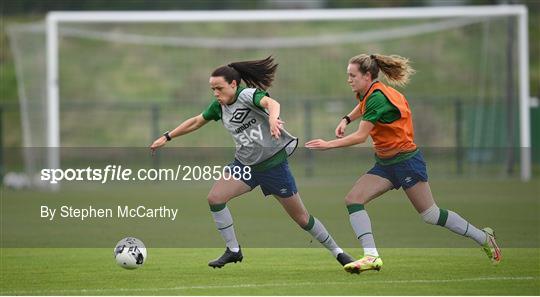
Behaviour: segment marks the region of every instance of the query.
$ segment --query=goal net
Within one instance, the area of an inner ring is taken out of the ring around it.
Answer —
[[[417,144],[439,161],[430,162],[431,169],[442,174],[487,177],[530,177],[530,147],[527,107],[522,106],[528,97],[527,74],[523,35],[526,10],[520,6],[455,7],[349,10],[178,12],[71,12],[51,13],[45,23],[19,25],[9,28],[10,45],[15,57],[20,99],[25,169],[31,177],[42,168],[62,166],[62,161],[55,147],[147,147],[152,139],[167,129],[172,129],[183,120],[200,113],[213,98],[208,85],[209,74],[217,67],[235,61],[258,59],[273,55],[280,65],[270,95],[280,101],[287,129],[300,137],[302,143],[312,137],[330,138],[339,119],[357,104],[346,81],[346,66],[349,58],[360,53],[396,54],[409,58],[417,72],[406,88],[399,88],[409,100],[413,113]],[[223,129],[203,129],[192,135],[188,135],[171,145],[190,147],[229,147],[234,144]]]

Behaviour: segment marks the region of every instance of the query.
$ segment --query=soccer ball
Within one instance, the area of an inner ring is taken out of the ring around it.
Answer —
[[[116,261],[118,265],[126,269],[135,269],[141,267],[144,263],[146,261],[147,255],[146,247],[142,241],[136,238],[132,237],[126,237],[118,242],[114,250],[114,256]]]

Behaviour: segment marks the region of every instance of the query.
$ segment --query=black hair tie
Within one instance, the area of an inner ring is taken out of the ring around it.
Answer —
[[[376,57],[373,53],[372,55],[371,53],[370,58],[375,60],[376,58]]]
[[[234,64],[229,64],[226,66],[233,68],[234,68],[233,65]]]

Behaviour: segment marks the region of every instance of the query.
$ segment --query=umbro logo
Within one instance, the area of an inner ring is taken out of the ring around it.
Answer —
[[[405,183],[410,183],[412,181],[412,177],[406,177],[404,180]]]
[[[239,124],[243,122],[246,118],[251,110],[248,108],[239,108],[235,110],[230,120],[230,122]]]
[[[286,194],[288,190],[286,188],[282,188],[281,190],[280,188],[280,193],[282,194]]]

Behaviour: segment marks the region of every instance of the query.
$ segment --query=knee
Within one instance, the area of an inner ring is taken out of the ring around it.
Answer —
[[[441,211],[440,211],[439,207],[435,204],[434,204],[429,208],[420,214],[424,222],[430,224],[435,225],[438,223],[440,216]]]
[[[310,215],[306,212],[296,216],[294,219],[295,221],[300,227],[305,229],[309,224],[310,222]]]
[[[358,194],[348,193],[345,198],[345,204],[347,205],[356,204],[360,204],[364,205],[367,204],[367,199],[364,198],[362,194]]]
[[[225,203],[227,202],[227,199],[226,199],[221,195],[212,191],[208,194],[207,198],[208,202],[209,205],[213,205]]]

